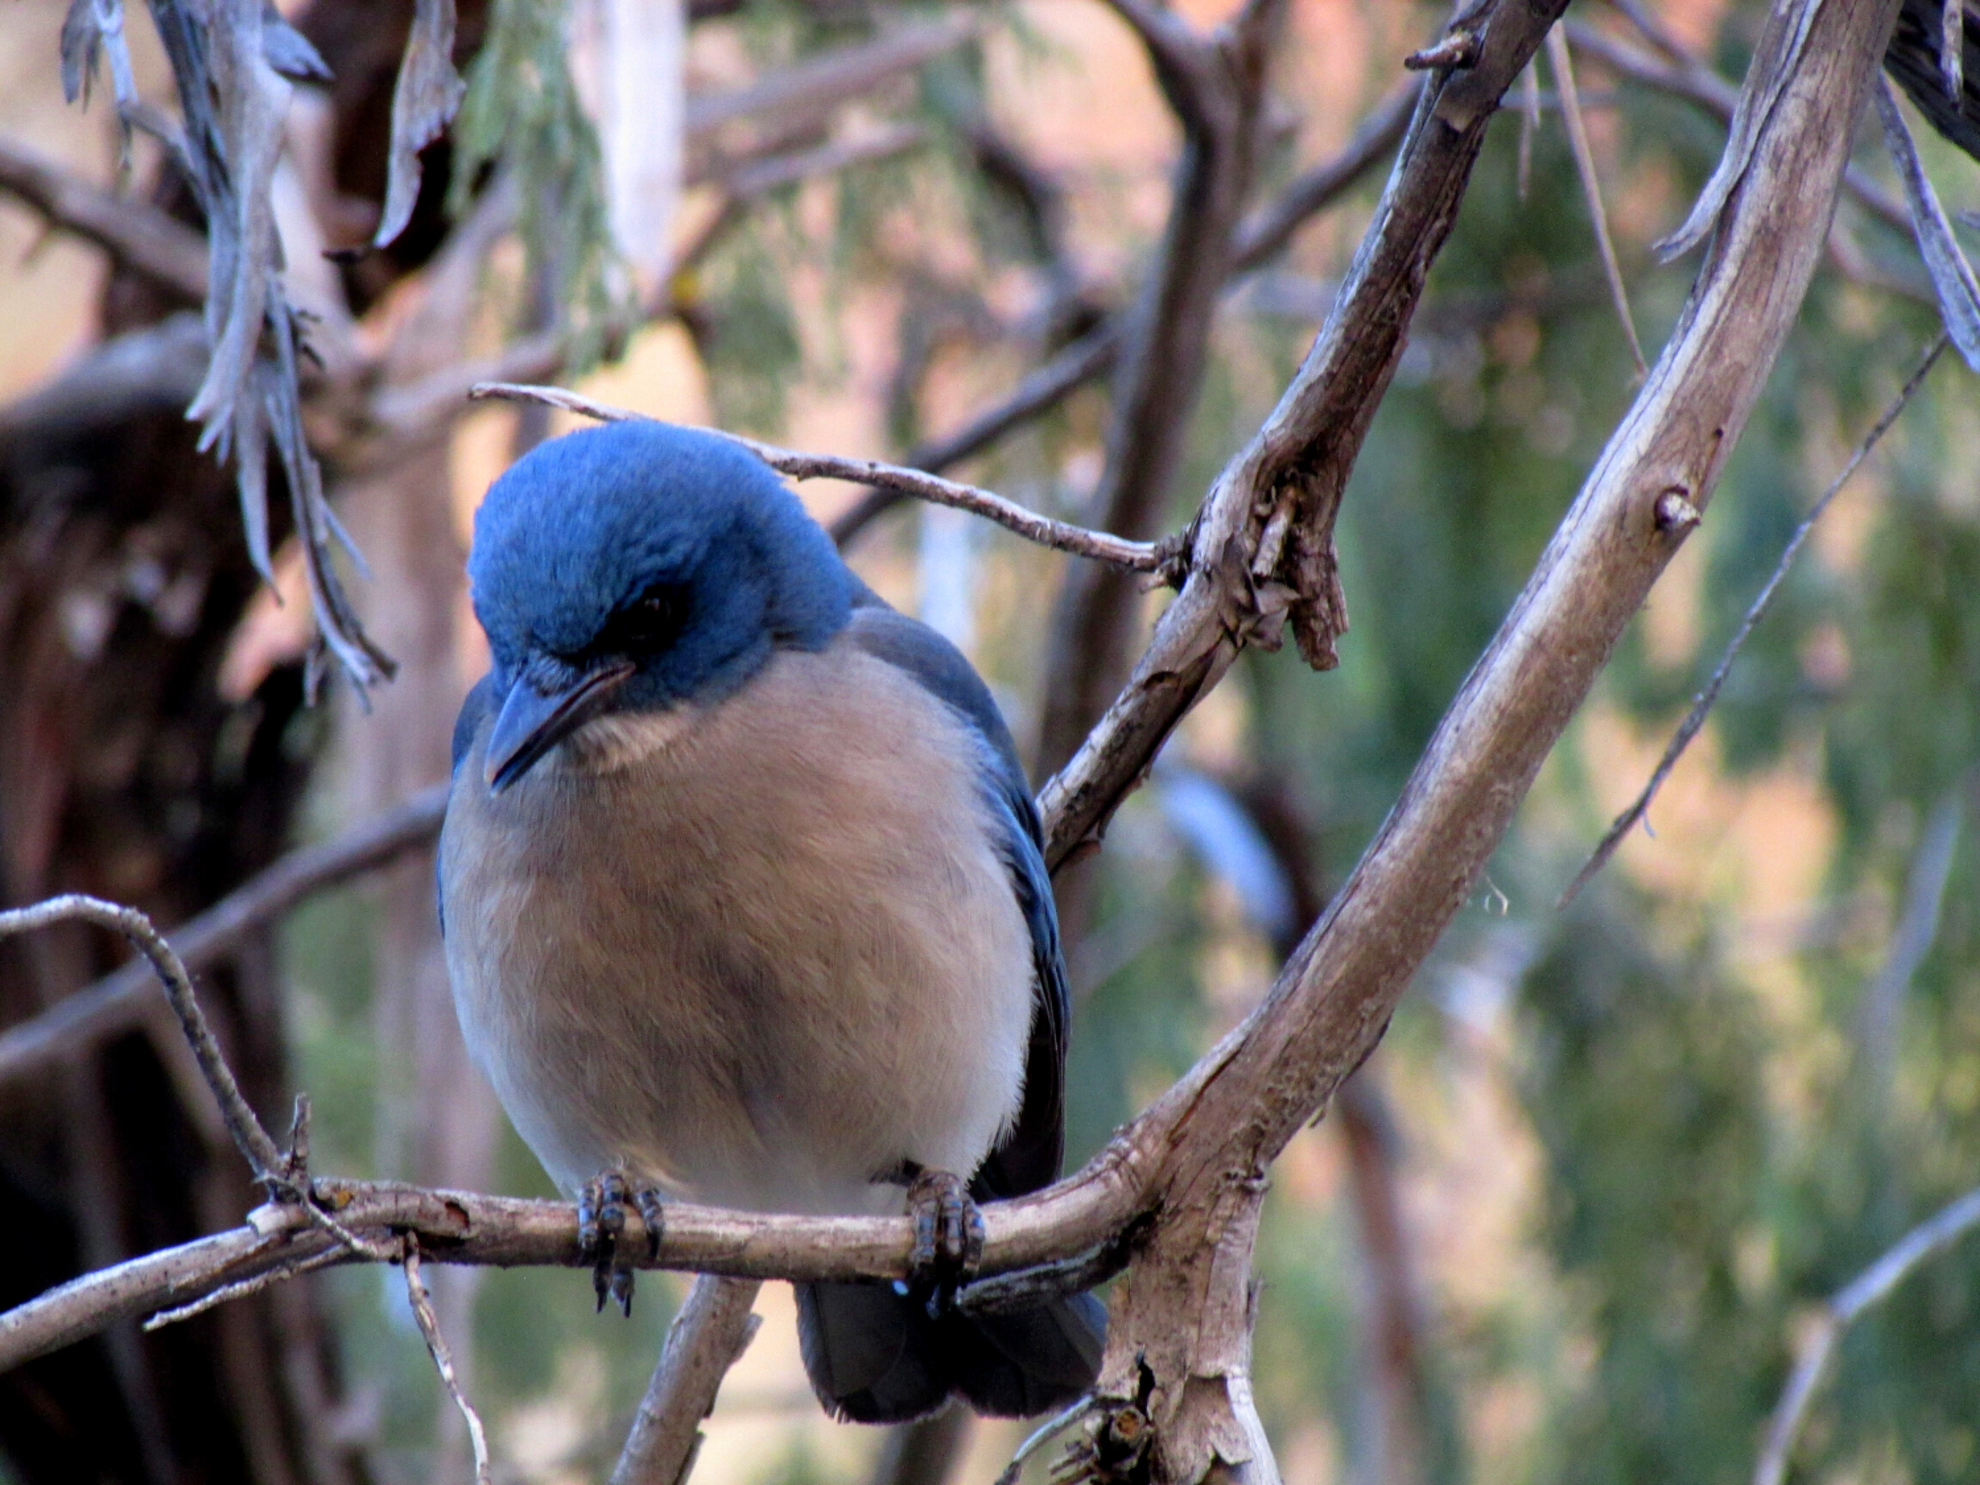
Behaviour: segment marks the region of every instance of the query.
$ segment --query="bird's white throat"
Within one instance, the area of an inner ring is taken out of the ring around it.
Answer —
[[[660,710],[610,713],[590,719],[566,738],[559,749],[562,763],[592,773],[612,773],[637,764],[667,748],[695,727],[701,709],[690,704],[680,704]]]

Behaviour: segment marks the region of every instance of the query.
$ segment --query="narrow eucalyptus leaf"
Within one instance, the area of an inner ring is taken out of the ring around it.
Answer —
[[[404,232],[417,202],[422,176],[419,152],[441,134],[460,106],[465,86],[452,65],[456,20],[454,0],[419,0],[394,91],[387,194],[373,245],[384,247]]]
[[[1725,150],[1687,219],[1677,231],[1654,245],[1661,261],[1668,262],[1702,242],[1716,224],[1734,189],[1744,178],[1764,128],[1788,82],[1794,76],[1811,27],[1822,0],[1775,0],[1736,105]]]
[[[263,48],[268,65],[280,75],[298,81],[331,81],[332,74],[328,65],[311,42],[269,5],[263,16]]]
[[[1887,147],[1902,179],[1918,245],[1934,287],[1948,334],[1970,367],[1980,371],[1980,281],[1953,235],[1952,226],[1920,162],[1914,142],[1888,83],[1875,89],[1875,99]]]

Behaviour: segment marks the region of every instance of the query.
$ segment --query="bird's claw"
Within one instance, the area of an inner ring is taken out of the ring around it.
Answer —
[[[665,1226],[663,1202],[660,1193],[651,1187],[641,1187],[633,1193],[636,1206],[641,1216],[647,1240],[647,1256],[649,1261],[657,1260],[660,1254]]]
[[[917,1173],[907,1187],[907,1208],[913,1220],[914,1239],[909,1261],[909,1289],[929,1295],[931,1311],[945,1304],[961,1284],[973,1278],[981,1262],[984,1234],[983,1219],[963,1180],[950,1172],[926,1170]]]
[[[641,1215],[646,1234],[649,1259],[658,1256],[663,1225],[660,1194],[650,1188],[631,1189],[622,1173],[609,1170],[580,1188],[577,1204],[580,1251],[592,1262],[597,1308],[601,1313],[609,1297],[629,1318],[635,1278],[634,1270],[620,1258],[620,1249],[626,1223],[626,1204],[630,1198]]]

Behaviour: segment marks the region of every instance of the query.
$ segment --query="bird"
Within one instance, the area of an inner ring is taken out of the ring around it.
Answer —
[[[469,593],[492,659],[460,710],[439,860],[440,912],[451,985],[464,1040],[524,1141],[577,1207],[600,1291],[630,1308],[631,1272],[614,1246],[633,1202],[656,1249],[670,1199],[767,1212],[915,1215],[916,1257],[910,1280],[798,1284],[801,1354],[819,1401],[837,1418],[884,1424],[931,1414],[959,1396],[982,1414],[1019,1417],[1065,1406],[1092,1386],[1104,1343],[1105,1310],[1091,1294],[1060,1296],[1013,1313],[969,1315],[954,1302],[982,1239],[976,1203],[1041,1189],[1061,1171],[1068,991],[1040,825],[1014,742],[985,683],[952,644],[872,593],[778,475],[749,448],[711,431],[630,419],[545,441],[493,482],[476,514],[468,563]]]

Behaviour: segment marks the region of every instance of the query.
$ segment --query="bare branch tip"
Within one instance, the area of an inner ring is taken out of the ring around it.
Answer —
[[[1404,68],[1411,71],[1462,70],[1475,66],[1480,54],[1479,38],[1467,28],[1453,29],[1433,45],[1409,54],[1402,60]]]

